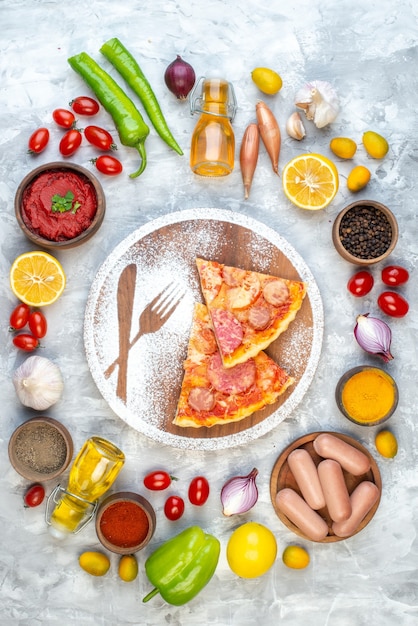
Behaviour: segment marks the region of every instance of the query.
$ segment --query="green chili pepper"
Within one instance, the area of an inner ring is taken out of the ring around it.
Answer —
[[[175,150],[178,154],[183,155],[183,152],[173,136],[164,117],[156,97],[147,79],[143,73],[137,62],[131,54],[117,38],[112,38],[101,46],[100,51],[110,62],[122,76],[129,86],[140,99],[156,131],[169,147]]]
[[[220,551],[220,543],[214,536],[207,534],[198,526],[192,526],[173,537],[159,547],[145,562],[145,570],[150,581],[155,587],[148,595],[143,598],[143,602],[147,602],[158,593],[170,604],[178,606],[185,604],[197,595],[210,580],[215,572],[218,563]]]
[[[68,59],[70,66],[80,75],[93,91],[98,99],[113,119],[119,134],[120,140],[123,145],[136,148],[141,156],[142,161],[139,170],[129,175],[133,178],[139,176],[145,169],[147,162],[145,147],[145,141],[149,133],[149,129],[135,105],[122,89],[107,72],[100,67],[87,53],[83,52]]]

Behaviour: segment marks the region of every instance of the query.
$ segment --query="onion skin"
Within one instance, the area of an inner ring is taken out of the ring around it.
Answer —
[[[186,100],[195,83],[196,76],[193,67],[188,63],[182,59],[180,55],[177,55],[176,59],[171,63],[168,66],[165,71],[164,78],[167,88],[180,100]]]
[[[245,199],[248,199],[256,166],[257,165],[259,150],[259,141],[260,135],[258,125],[254,123],[250,123],[247,127],[244,133],[240,150],[240,165],[244,187],[244,195]]]
[[[277,121],[274,115],[267,105],[263,101],[259,101],[256,106],[256,113],[258,125],[261,137],[266,149],[272,163],[273,171],[278,175],[278,166],[281,144],[281,132]]]
[[[357,316],[356,324],[354,330],[355,337],[360,347],[370,354],[374,354],[380,356],[386,363],[394,358],[390,351],[392,335],[391,330],[385,322],[377,318],[369,317],[369,313]]]
[[[233,477],[226,482],[222,488],[220,496],[223,515],[228,517],[237,514],[243,514],[250,510],[256,503],[258,499],[258,490],[256,484],[256,477],[258,474],[258,470],[255,467],[247,476],[237,476]]]

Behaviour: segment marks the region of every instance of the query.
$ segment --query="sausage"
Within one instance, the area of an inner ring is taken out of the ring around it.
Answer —
[[[214,408],[215,402],[215,396],[213,392],[209,389],[200,387],[194,387],[190,392],[188,398],[188,403],[191,408],[199,412],[204,411],[209,411]]]
[[[317,468],[319,478],[330,517],[335,522],[340,522],[348,519],[351,514],[351,503],[341,465],[336,461],[331,459],[327,459],[320,462]]]
[[[248,314],[248,322],[253,329],[259,330],[263,330],[270,324],[271,318],[270,310],[265,306],[259,305],[255,305],[250,308]]]
[[[289,455],[287,461],[294,477],[303,497],[310,507],[316,510],[325,507],[325,501],[316,466],[310,454],[304,449],[300,448],[292,451]]]
[[[277,493],[275,501],[278,508],[304,535],[313,541],[322,541],[328,534],[328,526],[326,522],[317,512],[313,510],[297,492],[290,488],[284,488]]]
[[[332,529],[335,534],[340,537],[347,537],[352,535],[356,530],[364,518],[378,500],[379,496],[379,489],[375,484],[370,481],[362,481],[352,493],[350,498],[352,509],[352,514],[347,520],[340,522],[336,522],[332,525]]]
[[[332,459],[339,462],[344,469],[350,473],[356,476],[366,473],[370,468],[370,460],[365,454],[350,444],[331,434],[324,433],[317,436],[313,442],[313,446],[318,455],[324,458]]]
[[[237,347],[241,345],[244,335],[243,329],[239,321],[233,314],[226,310],[218,308],[214,308],[211,312],[212,321],[219,345],[220,350],[225,354],[231,354]]]
[[[229,368],[224,367],[219,353],[218,352],[209,359],[207,371],[208,378],[212,386],[219,392],[227,394],[238,394],[244,392],[256,383],[256,365],[254,359],[250,359],[242,363]]]
[[[273,306],[278,307],[284,304],[288,301],[289,295],[289,290],[287,285],[284,280],[276,279],[268,282],[264,285],[263,290],[263,295],[266,301]]]

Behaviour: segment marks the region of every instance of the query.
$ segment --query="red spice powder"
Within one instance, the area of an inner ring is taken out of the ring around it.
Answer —
[[[103,514],[100,521],[100,529],[106,539],[114,545],[123,548],[128,548],[133,547],[141,543],[145,538],[149,529],[149,523],[146,514],[141,507],[134,503],[125,501],[115,503],[107,508]]]

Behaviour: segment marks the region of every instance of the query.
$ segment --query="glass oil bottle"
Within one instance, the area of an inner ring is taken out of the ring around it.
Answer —
[[[93,436],[85,442],[73,463],[69,476],[67,489],[63,489],[59,484],[49,497],[46,512],[46,520],[52,535],[58,538],[62,538],[71,533],[78,533],[93,517],[96,510],[98,499],[111,487],[123,466],[125,457],[122,451],[109,441],[97,436]],[[55,508],[51,511],[55,503]]]
[[[202,77],[197,82],[190,96],[191,114],[198,112],[202,114],[196,125],[191,141],[190,166],[193,172],[201,176],[216,177],[226,176],[232,172],[234,167],[235,138],[232,123],[236,110],[236,103],[234,91],[232,85],[222,78],[206,78]],[[201,84],[201,96],[196,95]]]

